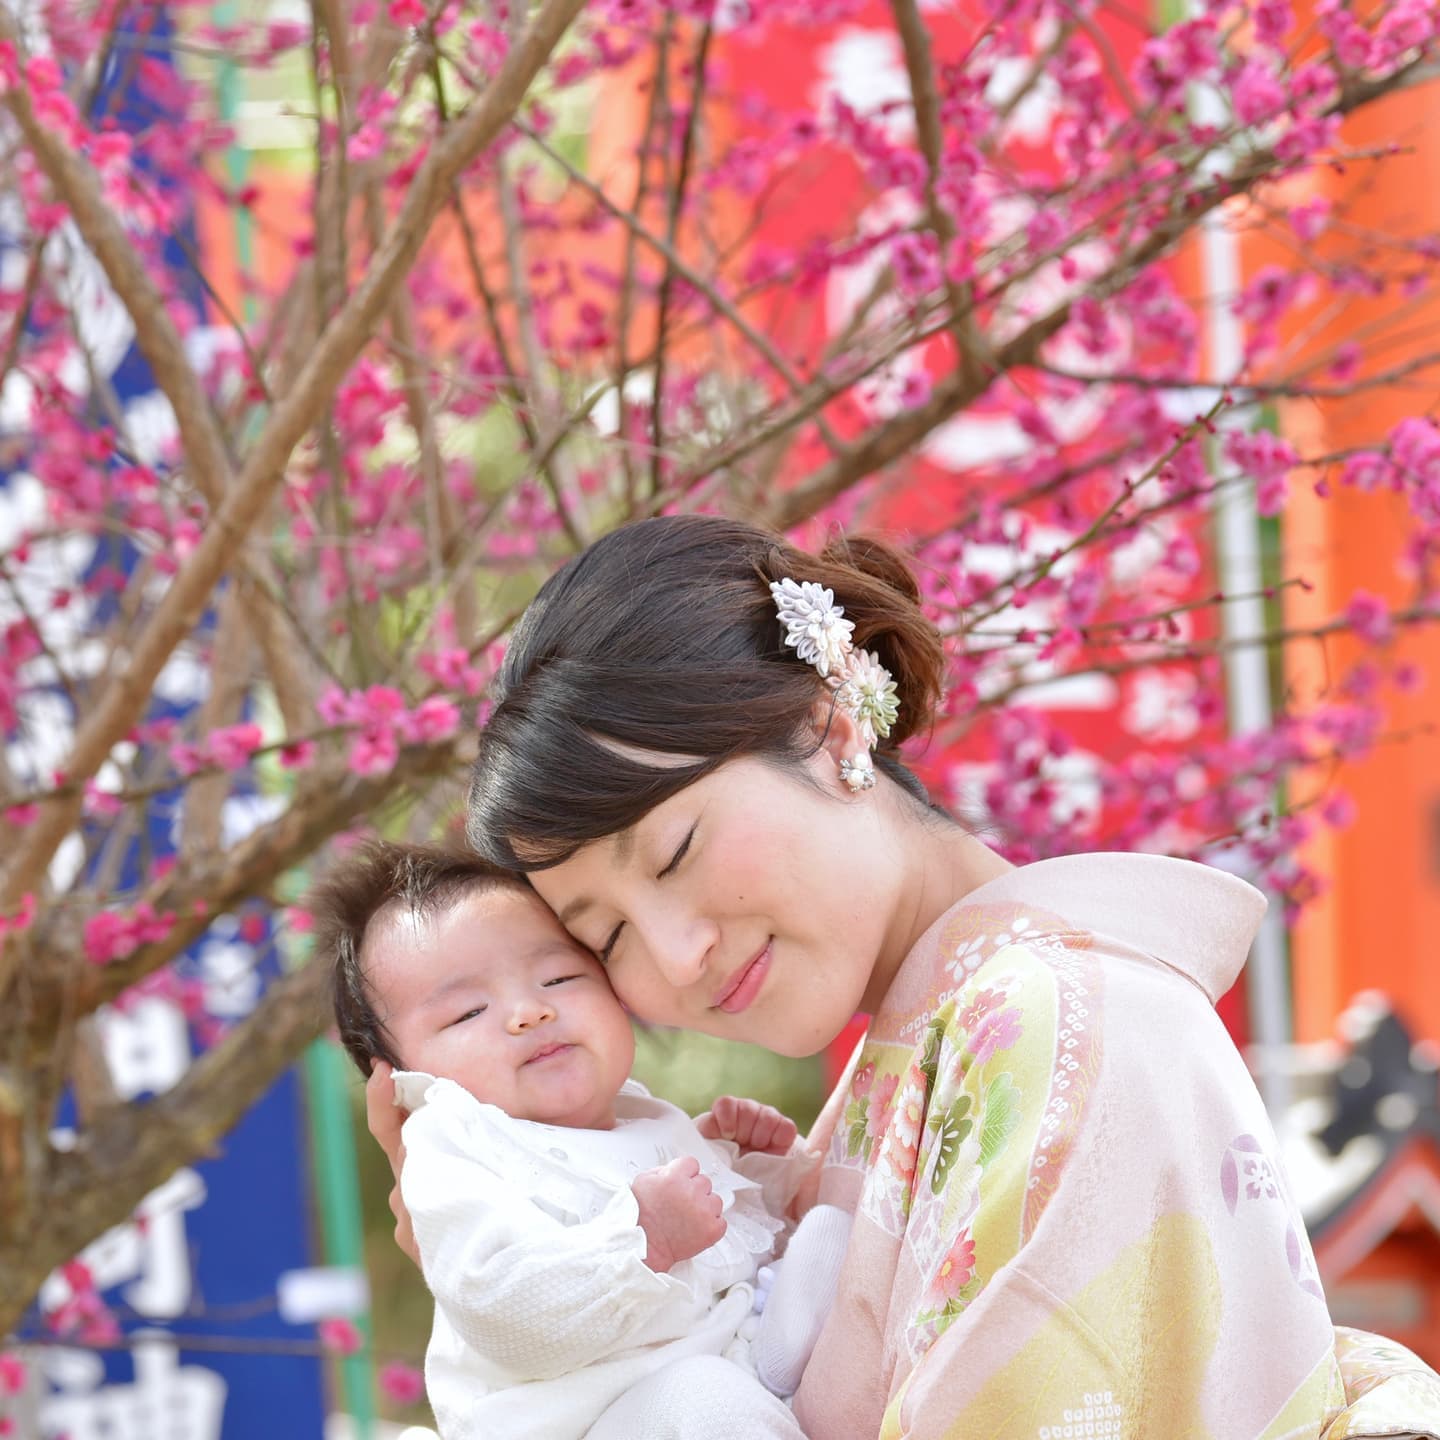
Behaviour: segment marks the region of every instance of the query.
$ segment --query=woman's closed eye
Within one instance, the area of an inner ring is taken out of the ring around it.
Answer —
[[[694,838],[698,823],[692,826],[672,855],[668,863],[657,875],[656,879],[663,879],[675,872],[688,851]]]
[[[688,831],[664,867],[657,873],[656,880],[662,880],[673,874],[678,868],[691,847],[698,827],[698,820]],[[594,953],[602,965],[608,964],[624,927],[624,921],[617,923],[601,946]]]

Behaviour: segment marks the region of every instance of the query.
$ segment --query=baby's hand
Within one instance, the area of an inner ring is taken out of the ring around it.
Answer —
[[[696,1126],[704,1138],[734,1141],[743,1152],[759,1152],[780,1155],[787,1154],[799,1134],[795,1123],[773,1107],[746,1097],[723,1096],[716,1099],[711,1110],[696,1118]]]
[[[694,1256],[721,1240],[726,1230],[721,1197],[714,1194],[709,1180],[701,1173],[698,1159],[685,1155],[661,1167],[638,1174],[631,1187],[639,1208],[638,1222],[649,1240],[645,1263],[659,1273],[666,1273],[676,1264]]]

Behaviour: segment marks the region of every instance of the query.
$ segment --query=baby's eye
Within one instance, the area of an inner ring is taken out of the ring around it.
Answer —
[[[451,1025],[457,1025],[477,1016],[483,1014],[488,1007],[483,1005],[471,1009],[457,1017],[454,1021],[450,1022]]]
[[[571,974],[569,975],[563,975],[543,982],[543,986],[553,986],[565,983],[569,981],[582,978],[579,974]]]

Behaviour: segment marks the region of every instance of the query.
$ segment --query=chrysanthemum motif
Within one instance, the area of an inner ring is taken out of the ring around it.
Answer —
[[[769,585],[780,621],[786,627],[785,644],[794,648],[801,660],[813,665],[823,678],[844,671],[852,649],[853,622],[843,618],[843,608],[835,603],[833,591],[814,582],[796,582],[788,577]]]
[[[898,716],[899,705],[897,687],[892,677],[873,652],[861,650],[851,653],[845,678],[837,690],[837,701],[852,714],[860,728],[866,745],[874,747],[877,737],[887,737]]]

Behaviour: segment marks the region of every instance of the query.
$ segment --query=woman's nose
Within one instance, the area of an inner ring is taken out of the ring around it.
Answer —
[[[518,1035],[538,1025],[554,1020],[555,1011],[553,1006],[536,997],[528,996],[520,999],[512,1006],[506,1025],[507,1031],[513,1035]]]
[[[673,915],[656,916],[651,924],[644,927],[646,946],[658,971],[666,982],[677,989],[686,988],[695,983],[705,974],[709,957],[718,937],[717,927],[696,917],[685,917]]]

